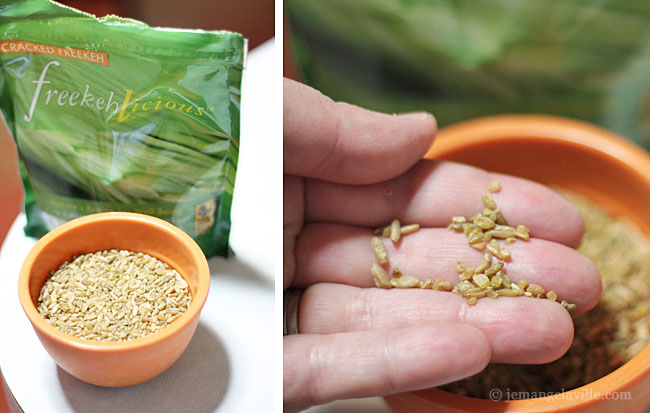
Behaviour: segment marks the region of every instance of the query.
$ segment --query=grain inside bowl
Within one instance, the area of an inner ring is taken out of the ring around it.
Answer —
[[[637,228],[624,220],[612,216],[596,204],[572,193],[564,192],[581,211],[585,222],[585,233],[579,251],[594,261],[601,274],[603,286],[602,296],[596,307],[584,314],[574,316],[575,334],[572,345],[566,354],[554,362],[542,365],[518,365],[490,364],[483,372],[466,379],[442,386],[443,390],[470,397],[490,399],[490,390],[495,388],[510,392],[551,393],[568,391],[592,382],[610,373],[631,359],[650,343],[650,244]]]
[[[192,300],[187,283],[176,271],[157,258],[138,252],[112,249],[78,256],[71,261],[63,264],[49,276],[41,289],[38,302],[38,311],[50,323],[63,332],[88,340],[105,341],[117,341],[137,339],[160,330],[170,324],[187,310]]]

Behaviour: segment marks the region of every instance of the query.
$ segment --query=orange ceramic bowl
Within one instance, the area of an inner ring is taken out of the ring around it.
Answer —
[[[452,160],[474,165],[489,170],[525,177],[545,184],[566,188],[591,199],[613,213],[625,217],[637,225],[650,238],[650,156],[641,148],[605,130],[586,123],[557,117],[516,115],[484,118],[451,126],[441,131],[427,158]],[[396,412],[503,412],[507,411],[528,412],[615,412],[640,412],[650,405],[650,345],[642,352],[614,372],[582,387],[549,397],[508,401],[494,401],[464,397],[435,389],[431,389],[394,395],[386,398]]]
[[[70,221],[48,233],[37,242],[26,258],[19,276],[19,298],[23,308],[43,346],[58,365],[67,372],[81,380],[97,385],[114,387],[131,385],[145,381],[159,375],[177,360],[190,342],[199,321],[199,316],[208,294],[210,275],[206,258],[197,244],[183,231],[164,221],[150,216],[131,213],[109,212],[90,215]],[[36,307],[41,288],[50,273],[75,255],[94,252],[114,248],[146,253],[165,262],[177,271],[187,281],[193,300],[185,313],[168,326],[157,332],[138,339],[120,342],[102,342],[81,339],[62,332],[50,324],[41,316]]]

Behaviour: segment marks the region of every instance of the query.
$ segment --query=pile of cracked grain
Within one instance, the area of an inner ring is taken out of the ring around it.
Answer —
[[[565,193],[580,210],[585,220],[585,233],[579,251],[594,261],[602,276],[603,290],[600,301],[595,308],[584,314],[574,316],[575,333],[573,344],[565,355],[554,362],[542,365],[516,365],[490,364],[481,374],[440,387],[447,391],[466,396],[489,399],[491,389],[514,392],[555,392],[571,390],[596,380],[610,373],[628,361],[650,344],[650,244],[635,226],[610,215],[596,204],[574,194]]]
[[[469,246],[481,252],[487,250],[484,254],[484,261],[475,268],[468,267],[459,261],[456,266],[459,282],[452,288],[451,283],[439,279],[422,281],[416,277],[403,274],[397,267],[393,268],[391,278],[384,268],[389,262],[387,251],[380,238],[375,236],[371,241],[371,246],[378,263],[371,264],[371,272],[376,286],[382,288],[421,288],[447,291],[451,291],[466,298],[469,305],[475,305],[479,299],[486,297],[493,299],[503,296],[513,297],[522,296],[548,299],[555,302],[558,298],[557,294],[552,290],[547,291],[541,286],[521,280],[516,283],[511,281],[505,273],[504,262],[511,260],[511,255],[506,246],[500,244],[497,239],[503,240],[505,244],[513,243],[518,239],[529,241],[531,231],[524,225],[510,227],[490,193],[498,192],[501,187],[499,181],[489,183],[489,193],[481,196],[486,208],[469,219],[462,216],[452,217],[449,229],[465,233]],[[402,226],[398,220],[394,220],[390,225],[375,230],[375,234],[389,238],[396,245],[402,236],[417,231],[420,226],[416,224]],[[577,307],[561,299],[561,305],[571,312]]]
[[[390,278],[387,272],[383,267],[388,265],[389,261],[388,255],[384,245],[379,237],[373,237],[371,241],[371,246],[376,258],[378,262],[371,265],[371,273],[376,286],[382,288],[388,289],[393,288],[418,288],[448,291],[452,289],[451,283],[439,279],[422,281],[416,277],[402,274],[398,267],[393,267]],[[397,244],[403,235],[407,235],[416,231],[420,228],[419,224],[411,224],[402,226],[396,218],[390,225],[376,230],[375,234],[383,234],[384,237],[390,238],[393,243]]]
[[[132,340],[155,332],[167,326],[185,312],[191,303],[191,297],[187,283],[176,271],[163,262],[146,254],[114,249],[79,256],[64,264],[50,275],[42,287],[38,302],[38,311],[50,323],[65,333],[89,340],[104,341]]]

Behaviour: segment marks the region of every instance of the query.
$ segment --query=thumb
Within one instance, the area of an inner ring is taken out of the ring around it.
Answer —
[[[411,113],[398,116],[378,113],[347,104],[335,102],[314,89],[293,81],[284,79],[284,173],[346,184],[366,184],[380,182],[401,175],[422,158],[432,143],[437,130],[436,119],[429,113]]]

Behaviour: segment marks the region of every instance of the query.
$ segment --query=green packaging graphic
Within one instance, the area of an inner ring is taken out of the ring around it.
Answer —
[[[96,212],[113,211],[131,211],[157,216],[177,225],[195,239],[207,256],[227,255],[231,207],[239,147],[240,95],[246,48],[246,40],[238,33],[155,28],[138,21],[111,16],[98,18],[47,0],[0,1],[0,108],[17,144],[25,190],[26,234],[38,237],[69,219]]]

